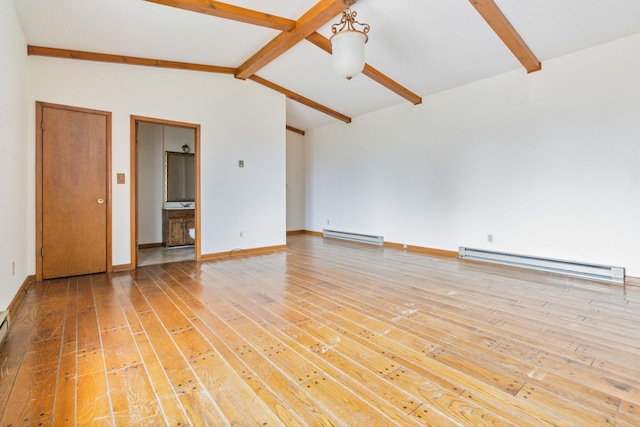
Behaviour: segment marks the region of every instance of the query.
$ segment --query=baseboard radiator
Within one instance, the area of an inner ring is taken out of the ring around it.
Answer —
[[[617,267],[544,258],[506,253],[461,247],[459,249],[459,257],[465,259],[475,260],[520,267],[545,271],[614,283],[623,284],[625,276],[625,269],[621,267]]]
[[[373,244],[378,245],[383,245],[384,241],[383,236],[379,236],[363,234],[323,229],[323,236],[325,237],[334,238],[353,241],[357,242]]]
[[[0,314],[0,346],[6,337],[9,327],[9,321],[8,312],[6,311],[1,311]]]

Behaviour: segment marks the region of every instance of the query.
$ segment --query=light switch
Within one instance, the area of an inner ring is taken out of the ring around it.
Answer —
[[[117,173],[117,184],[125,184],[125,174],[123,173]]]
[[[239,160],[238,165],[241,168],[245,167],[244,166],[244,160]]]

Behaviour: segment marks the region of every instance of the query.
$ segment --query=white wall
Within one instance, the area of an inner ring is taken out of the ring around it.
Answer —
[[[528,75],[520,70],[427,97],[421,106],[402,105],[355,118],[350,126],[340,123],[312,130],[305,137],[306,199],[306,228],[319,231],[330,221],[333,229],[384,235],[386,241],[457,251],[459,245],[626,267],[628,275],[640,276],[640,258],[637,253],[640,229],[640,35],[634,36],[545,62],[542,71]],[[486,242],[489,232],[494,236],[494,244]]]
[[[202,165],[201,176],[202,215],[201,240],[202,254],[226,252],[236,248],[251,248],[286,244],[285,153],[285,97],[250,81],[241,81],[225,75],[40,57],[30,57],[31,81],[29,120],[33,120],[35,100],[108,111],[112,111],[113,255],[113,265],[130,264],[130,185],[116,185],[116,173],[130,173],[130,116],[135,115],[200,124]],[[34,149],[35,132],[31,127],[27,139],[31,147],[29,158],[35,158]],[[245,168],[238,169],[238,159],[245,160]],[[34,198],[34,188],[29,188],[28,197]],[[30,272],[35,271],[34,259],[31,258]],[[239,230],[245,232],[245,238],[239,238]],[[31,224],[34,213],[29,211]]]
[[[195,132],[193,129],[174,126],[163,125],[163,143],[164,151],[183,152],[182,147],[185,143],[189,145],[192,153],[194,152],[195,148],[194,142],[195,138]]]
[[[148,244],[161,243],[163,238],[162,233],[162,209],[164,198],[164,169],[163,146],[163,125],[141,122],[138,126],[138,132],[137,136],[138,146],[138,244]]]
[[[31,271],[28,265],[28,258],[34,254],[28,250],[27,239],[28,227],[33,225],[28,222],[29,196],[34,199],[34,194],[28,191],[27,127],[29,123],[27,117],[28,71],[26,44],[12,1],[4,0],[0,3],[0,127],[0,198],[2,205],[0,216],[0,310],[6,309],[16,294],[19,288]],[[15,274],[13,267],[15,262]]]
[[[286,134],[286,182],[287,192],[286,221],[287,231],[296,231],[305,229],[305,213],[304,206],[305,202],[304,189],[304,136],[294,132],[288,131]]]

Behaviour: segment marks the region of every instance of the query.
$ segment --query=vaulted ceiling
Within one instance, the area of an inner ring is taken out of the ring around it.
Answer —
[[[349,122],[351,117],[401,103],[427,103],[431,94],[509,71],[534,72],[549,59],[640,32],[640,0],[546,0],[524,1],[502,0],[359,0],[351,7],[358,12],[358,20],[372,25],[367,46],[367,66],[364,73],[348,82],[333,73],[330,51],[331,24],[337,22],[345,6],[341,0],[229,0],[225,2],[205,0],[14,0],[32,54],[194,69],[204,72],[222,72],[262,84],[287,95],[287,126],[304,131],[335,121]]]

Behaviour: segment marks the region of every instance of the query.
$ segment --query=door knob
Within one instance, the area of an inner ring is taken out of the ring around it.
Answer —
[[[98,198],[97,201],[98,204],[102,204],[104,203],[104,199],[102,198]]]

